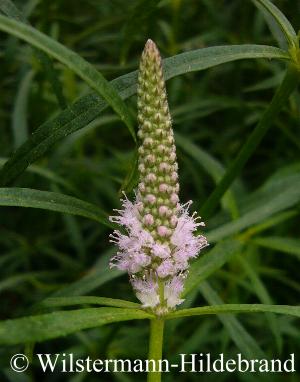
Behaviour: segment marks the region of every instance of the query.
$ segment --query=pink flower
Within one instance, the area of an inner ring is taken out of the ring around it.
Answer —
[[[184,300],[179,297],[181,294],[183,290],[183,277],[179,275],[180,276],[176,276],[168,281],[165,285],[164,291],[164,295],[167,302],[167,306],[170,308],[174,308],[177,305],[181,304]]]
[[[114,216],[109,219],[125,227],[127,234],[122,233],[116,229],[110,236],[112,242],[118,245],[119,250],[116,255],[112,258],[111,265],[128,272],[131,277],[131,282],[138,298],[139,298],[145,308],[156,308],[160,303],[160,298],[158,290],[158,283],[160,279],[164,284],[164,303],[167,307],[157,309],[157,312],[163,313],[169,309],[172,309],[183,301],[180,297],[183,289],[183,282],[188,266],[189,259],[197,256],[201,250],[208,245],[205,237],[201,235],[195,235],[196,228],[203,225],[195,215],[189,216],[188,211],[191,201],[179,207],[178,217],[173,215],[172,220],[176,223],[171,236],[166,243],[160,243],[149,230],[144,229],[140,220],[155,224],[155,220],[152,214],[146,214],[142,220],[139,210],[140,200],[138,196],[133,204],[126,197],[122,200],[123,210],[117,210],[120,216]],[[158,226],[159,237],[165,238],[171,229],[164,226]],[[160,264],[154,268],[152,264],[155,259],[160,259]]]
[[[158,283],[151,278],[151,276],[148,276],[148,278],[138,279],[140,278],[133,278],[132,281],[132,285],[136,292],[137,297],[139,298],[142,303],[144,307],[150,307],[152,308],[158,305],[160,301],[159,299],[158,288]]]
[[[169,246],[165,244],[154,243],[152,247],[152,253],[153,255],[161,258],[162,259],[164,259],[170,256],[171,254],[171,252]]]
[[[164,260],[158,267],[156,270],[157,274],[160,278],[165,278],[165,277],[173,275],[176,271],[175,265],[174,264],[174,260],[171,258]]]

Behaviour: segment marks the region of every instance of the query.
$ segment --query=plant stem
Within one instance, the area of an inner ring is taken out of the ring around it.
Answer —
[[[157,318],[151,320],[150,327],[149,351],[148,356],[148,360],[155,360],[155,371],[149,371],[147,381],[150,382],[161,382],[161,373],[159,370],[159,363],[158,361],[162,359],[163,336],[164,328],[164,324],[165,320],[162,318],[157,317]]]
[[[235,179],[243,168],[258,146],[287,100],[290,95],[299,83],[299,72],[294,66],[290,66],[287,71],[285,76],[281,84],[277,90],[272,100],[258,124],[252,132],[246,142],[242,147],[234,160],[231,164],[223,177],[214,190],[210,195],[204,204],[201,211],[201,215],[205,220],[212,214],[217,206],[219,201]]]

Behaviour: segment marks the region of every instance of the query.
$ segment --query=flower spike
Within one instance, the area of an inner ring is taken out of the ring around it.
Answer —
[[[184,287],[184,280],[187,274],[189,259],[197,256],[202,248],[208,245],[205,236],[194,234],[198,226],[204,226],[199,217],[190,216],[188,212],[191,202],[181,205],[179,201],[178,166],[176,156],[176,149],[169,110],[160,54],[153,40],[148,40],[146,44],[141,58],[138,79],[138,117],[139,127],[138,136],[140,140],[138,168],[139,172],[139,182],[134,203],[125,197],[122,201],[123,210],[118,211],[120,215],[111,217],[110,220],[126,228],[126,235],[117,230],[111,235],[111,241],[117,244],[119,249],[116,256],[112,258],[111,265],[128,272],[133,287],[137,297],[142,303],[143,307],[151,309],[155,314],[164,314],[173,309],[183,301],[180,296]]]

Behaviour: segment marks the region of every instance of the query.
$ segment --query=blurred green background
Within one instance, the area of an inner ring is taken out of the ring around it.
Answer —
[[[299,195],[294,196],[300,184],[299,92],[294,93],[235,183],[236,208],[232,211],[224,202],[207,222],[206,232],[217,232],[211,242],[237,237],[244,242],[242,250],[227,264],[210,278],[199,293],[195,292],[186,303],[195,306],[205,305],[214,292],[226,303],[266,303],[299,305],[299,262],[300,258],[299,221]],[[231,44],[264,44],[278,46],[263,17],[249,0],[163,0],[159,1],[127,0],[42,0],[14,2],[34,27],[75,51],[95,66],[109,80],[137,69],[139,58],[145,42],[149,37],[155,41],[164,57],[208,46]],[[0,224],[1,319],[14,318],[31,314],[35,304],[50,295],[97,295],[136,301],[126,276],[117,271],[109,271],[108,262],[114,250],[108,238],[111,229],[88,219],[37,209],[1,207]],[[193,209],[201,212],[201,206],[215,187],[215,181],[209,169],[209,160],[215,159],[218,168],[226,168],[234,158],[270,101],[283,76],[285,65],[280,61],[258,59],[239,61],[176,77],[166,83],[174,129],[178,136],[178,154],[182,201],[194,200]],[[134,143],[127,129],[111,109],[107,109],[102,115],[77,132],[61,140],[30,168],[14,181],[13,186],[53,191],[75,196],[95,204],[108,213],[119,206],[120,190],[131,168],[134,155]],[[61,63],[53,62],[59,80],[58,101],[47,72],[30,46],[1,32],[0,47],[0,119],[1,133],[0,148],[1,164],[44,122],[55,116],[63,108],[90,91],[87,85]],[[224,353],[229,357],[240,352],[245,343],[260,354],[283,359],[291,353],[300,354],[299,321],[291,317],[260,314],[238,316],[234,323],[213,316],[192,318],[169,323],[165,337],[165,356],[170,359],[180,353]],[[133,322],[101,327],[36,345],[34,353],[72,352],[80,357],[106,358],[147,357],[148,326],[143,322]],[[0,360],[1,380],[6,381],[138,381],[146,377],[139,375],[101,375],[85,374],[65,376],[58,373],[43,375],[37,367],[25,375],[10,372],[8,365],[11,354],[25,350],[20,347],[1,347]],[[164,375],[164,381],[253,381],[263,377],[225,374],[216,375],[178,374]],[[274,2],[284,13],[297,30],[300,25],[300,1],[279,0]],[[252,213],[253,222],[227,233],[213,231],[247,214]],[[299,381],[300,375],[270,375],[266,381]],[[271,199],[275,211],[260,218],[261,210]],[[136,113],[136,96],[126,101],[135,119]],[[286,203],[276,211],[277,196],[285,194]],[[206,162],[198,151],[200,147],[209,157]],[[236,337],[243,337],[241,345]]]

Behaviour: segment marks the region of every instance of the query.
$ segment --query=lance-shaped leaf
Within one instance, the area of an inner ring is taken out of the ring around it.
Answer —
[[[255,224],[259,223],[277,213],[291,207],[299,202],[300,198],[300,176],[296,174],[297,175],[290,175],[284,178],[272,182],[271,184],[267,184],[251,196],[248,201],[248,207],[241,217],[233,221],[220,226],[211,231],[207,235],[209,242],[215,242],[241,231],[242,230]]]
[[[201,315],[224,314],[228,314],[233,313],[237,314],[244,313],[269,313],[289,315],[300,318],[300,306],[278,305],[254,304],[224,304],[222,305],[218,305],[206,306],[194,308],[178,310],[178,311],[171,313],[167,316],[167,319],[171,319],[175,318]]]
[[[66,306],[87,305],[95,305],[115,307],[124,308],[134,308],[136,309],[140,307],[140,304],[129,301],[124,300],[93,296],[78,296],[74,297],[51,297],[44,300],[38,305],[48,308],[54,308]]]
[[[104,212],[97,206],[74,197],[58,193],[25,188],[0,188],[0,206],[6,206],[27,207],[44,209],[64,213],[81,216],[91,219],[108,226],[112,228],[112,224],[108,220]]]
[[[151,319],[153,316],[141,310],[135,309],[109,308],[89,308],[67,311],[61,311],[40,315],[8,320],[0,322],[0,344],[6,344],[11,345],[32,342],[39,342],[67,335],[84,329],[98,327],[109,323],[132,320],[139,319]]]
[[[267,14],[282,31],[290,47],[296,46],[297,42],[297,35],[293,27],[286,17],[285,16],[271,1],[267,0],[253,0],[254,4],[262,11],[264,15]]]

